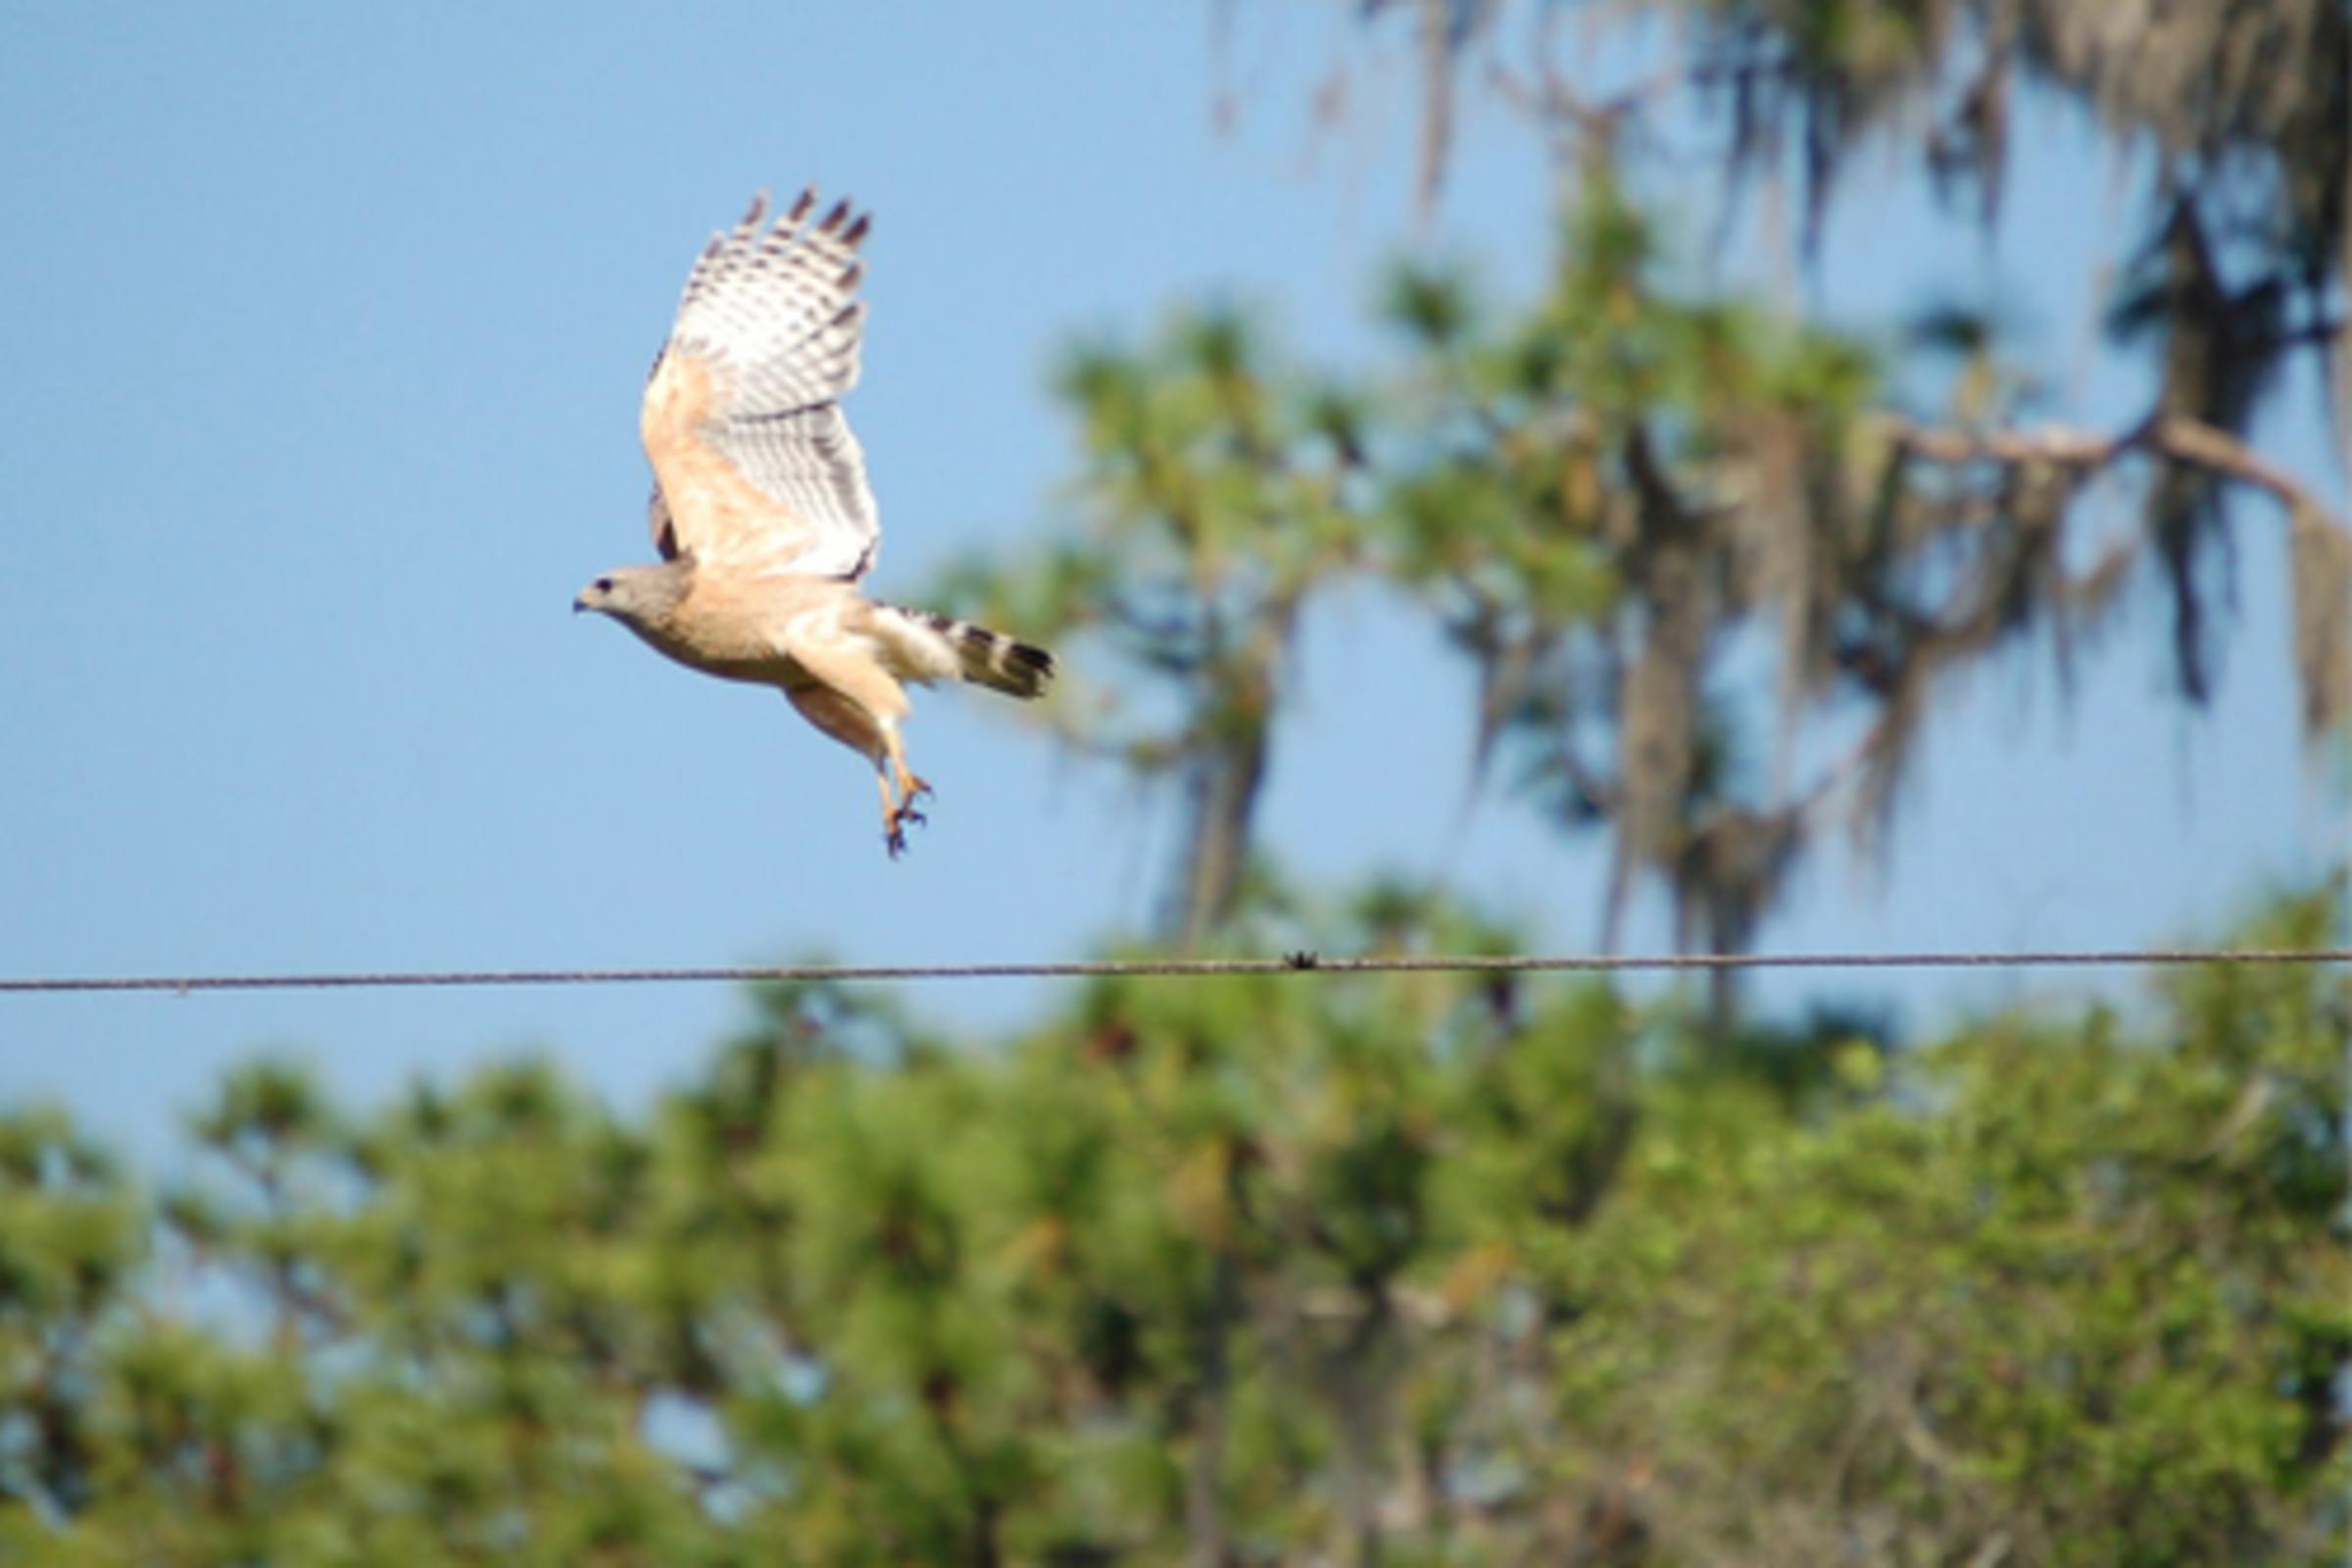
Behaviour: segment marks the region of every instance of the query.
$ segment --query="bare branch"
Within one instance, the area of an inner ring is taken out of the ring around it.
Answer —
[[[2190,463],[2266,491],[2289,510],[2328,517],[2340,530],[2345,524],[2331,514],[2302,483],[2259,455],[2242,439],[2219,427],[2188,416],[2174,415],[2157,421],[2144,444],[2180,461]]]
[[[2242,439],[2220,427],[2186,416],[2165,414],[2117,435],[2055,424],[2020,430],[1975,432],[1921,425],[1897,415],[1884,416],[1888,434],[1902,448],[1929,461],[1951,465],[1985,462],[2013,465],[2046,465],[2097,469],[2133,451],[2153,452],[2267,492],[2291,512],[2323,517],[2341,531],[2346,525],[2301,481],[2260,455]]]

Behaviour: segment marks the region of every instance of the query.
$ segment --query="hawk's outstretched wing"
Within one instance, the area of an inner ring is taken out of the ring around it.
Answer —
[[[645,390],[640,431],[657,479],[649,522],[664,559],[683,553],[742,569],[857,578],[872,564],[881,531],[859,447],[836,402],[858,381],[864,305],[854,297],[860,276],[855,254],[868,227],[867,217],[851,218],[846,201],[812,221],[815,194],[809,190],[769,228],[763,196],[734,228],[713,238],[689,277],[671,332]]]

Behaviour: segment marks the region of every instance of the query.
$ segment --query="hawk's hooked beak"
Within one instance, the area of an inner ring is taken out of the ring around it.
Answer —
[[[575,614],[589,608],[584,598],[575,596],[571,608]]]

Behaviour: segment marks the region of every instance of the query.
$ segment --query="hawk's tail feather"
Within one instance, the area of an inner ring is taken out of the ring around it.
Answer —
[[[884,607],[939,637],[961,678],[1025,700],[1041,697],[1054,672],[1054,660],[1050,652],[970,622],[933,612],[897,606]]]

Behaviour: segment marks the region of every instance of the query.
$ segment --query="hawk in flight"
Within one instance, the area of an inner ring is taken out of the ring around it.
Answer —
[[[593,580],[573,607],[611,615],[667,657],[717,677],[774,686],[819,730],[869,759],[879,781],[886,847],[895,858],[929,787],[908,768],[900,726],[909,708],[904,685],[958,677],[1027,700],[1041,696],[1054,670],[1049,653],[973,624],[863,598],[858,585],[875,562],[881,530],[860,451],[838,403],[858,380],[864,313],[857,255],[870,222],[842,202],[817,219],[812,189],[769,226],[764,196],[734,228],[713,237],[695,267],[643,396],[640,433],[656,478],[648,518],[662,564],[619,567]]]

